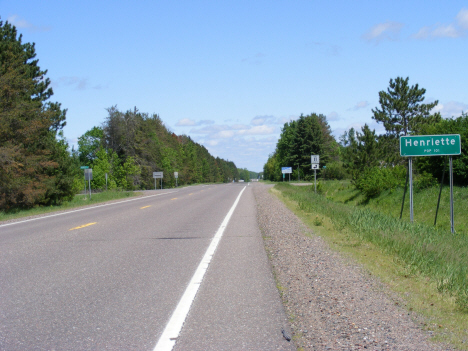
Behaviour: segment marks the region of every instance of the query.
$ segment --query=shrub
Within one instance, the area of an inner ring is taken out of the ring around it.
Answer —
[[[348,174],[341,163],[335,162],[333,162],[326,165],[326,168],[322,169],[321,174],[321,175],[323,179],[331,180],[336,179],[336,180],[340,180],[344,179],[348,177]]]
[[[367,198],[376,197],[384,190],[393,189],[399,186],[404,186],[406,174],[406,169],[402,166],[397,166],[393,167],[373,167],[366,170],[355,178],[353,182],[357,189],[361,191]]]

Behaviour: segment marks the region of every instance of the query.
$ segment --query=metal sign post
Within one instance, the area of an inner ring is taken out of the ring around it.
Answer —
[[[178,187],[178,172],[174,172],[174,176],[176,180],[176,187]]]
[[[93,178],[92,169],[87,168],[87,169],[84,170],[85,180],[85,181],[88,180],[89,188],[89,197],[91,200],[91,187],[90,182]]]
[[[413,204],[413,185],[412,166],[412,157],[409,157],[409,179],[410,197],[410,221],[412,224],[414,219]]]
[[[455,231],[454,228],[454,208],[453,189],[453,169],[452,156],[450,156],[449,158],[449,162],[450,182],[450,202],[451,222],[451,231],[452,235]]]
[[[161,190],[162,188],[162,184],[163,172],[153,172],[153,177],[155,180],[155,191],[156,189],[156,179],[159,179],[157,178],[161,179]]]
[[[311,169],[315,170],[314,171],[314,176],[315,192],[316,194],[316,170],[319,169],[319,162],[320,158],[319,155],[311,155]]]
[[[87,194],[86,185],[86,181],[85,170],[89,168],[89,166],[81,166],[80,169],[84,170],[84,187],[85,195]]]
[[[319,164],[312,164],[311,167],[314,171],[314,178],[315,190],[315,194],[316,192],[316,170],[319,169]]]
[[[292,167],[282,167],[283,180],[284,182],[285,174],[289,174],[289,182],[290,180],[290,175],[292,172]]]

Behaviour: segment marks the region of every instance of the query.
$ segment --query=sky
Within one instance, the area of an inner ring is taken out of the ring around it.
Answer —
[[[425,102],[440,101],[435,108],[444,118],[457,117],[468,110],[468,40],[468,1],[374,1],[278,1],[274,0],[172,1],[44,0],[40,1],[0,0],[0,19],[14,24],[23,36],[23,42],[35,42],[40,68],[48,70],[54,93],[50,101],[60,102],[68,111],[64,134],[71,146],[77,145],[77,138],[95,126],[101,126],[107,115],[107,107],[116,106],[121,112],[136,108],[145,113],[158,114],[168,129],[177,134],[185,134],[206,147],[212,155],[235,162],[237,167],[260,172],[276,145],[284,123],[312,113],[325,115],[336,139],[352,127],[359,129],[366,123],[380,134],[384,128],[372,119],[372,109],[378,108],[378,92],[388,88],[390,79],[409,77],[409,83],[426,89]]]

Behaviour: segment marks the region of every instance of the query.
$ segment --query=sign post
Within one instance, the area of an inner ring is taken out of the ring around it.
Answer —
[[[413,206],[413,190],[412,167],[412,156],[449,156],[450,180],[450,190],[451,232],[454,233],[454,212],[453,189],[453,179],[452,156],[461,154],[461,139],[459,134],[450,134],[448,135],[433,135],[411,136],[400,136],[400,155],[404,157],[409,157],[409,162],[408,166],[410,190],[410,219],[412,223],[414,219]]]
[[[153,177],[155,180],[155,191],[156,189],[156,179],[161,179],[161,190],[162,188],[162,184],[163,172],[153,172]]]
[[[178,172],[174,172],[174,176],[176,180],[176,187],[178,187]]]
[[[89,197],[91,200],[91,187],[90,182],[93,178],[92,169],[87,168],[87,169],[84,170],[85,180],[85,181],[88,180],[89,188]]]
[[[84,186],[85,196],[87,192],[86,191],[86,178],[84,181]],[[84,170],[89,168],[89,166],[81,166],[80,169]],[[85,176],[85,171],[84,173],[84,178]]]
[[[320,159],[319,155],[311,155],[311,169],[315,170],[314,171],[314,176],[315,192],[316,194],[316,170],[319,169],[319,159]]]
[[[289,174],[289,182],[290,180],[290,175],[292,172],[292,167],[282,167],[283,181],[284,181],[285,174]]]

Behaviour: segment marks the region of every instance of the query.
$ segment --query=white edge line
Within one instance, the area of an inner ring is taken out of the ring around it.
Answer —
[[[172,191],[161,194],[157,194],[134,198],[117,202],[110,203],[98,205],[90,207],[80,208],[82,209],[73,210],[45,216],[34,218],[26,220],[9,223],[4,224],[0,225],[0,227],[3,227],[27,222],[32,221],[58,216],[72,213],[82,211],[88,210],[100,207],[108,206],[133,201],[140,200],[142,199],[151,197],[164,195],[172,193],[177,191]]]
[[[244,186],[222,223],[212,240],[207,250],[194,274],[185,291],[165,328],[158,341],[153,351],[171,351],[174,346],[182,328],[186,318],[200,286],[220,240],[229,221],[246,187]]]

